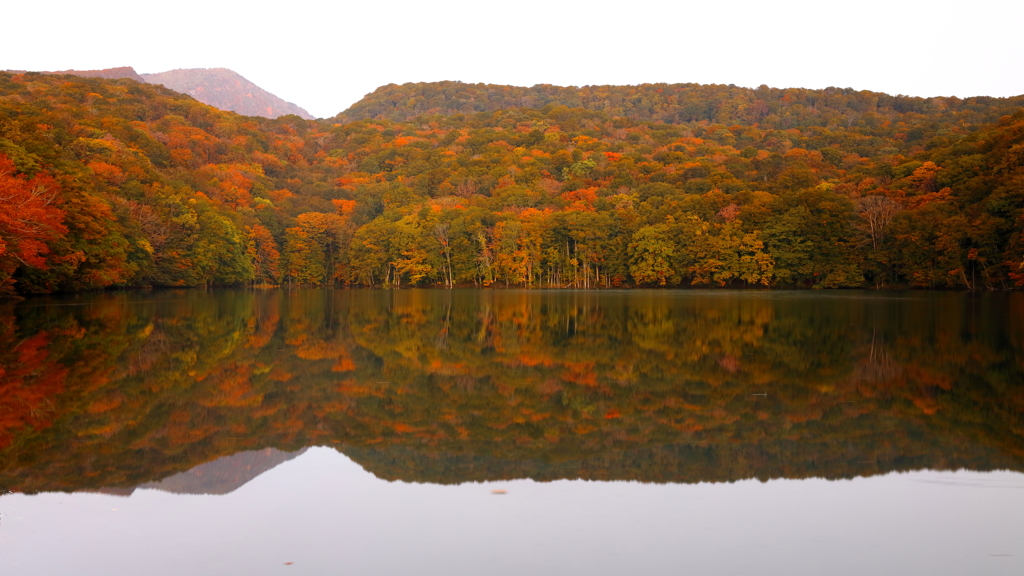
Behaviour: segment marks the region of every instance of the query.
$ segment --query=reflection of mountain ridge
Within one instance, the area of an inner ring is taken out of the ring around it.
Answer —
[[[290,452],[268,448],[260,451],[245,451],[226,456],[158,481],[141,484],[137,488],[154,489],[177,494],[199,494],[224,495],[234,491],[266,472],[285,462],[304,454],[306,449]]]
[[[0,317],[0,486],[26,492],[133,487],[177,474],[223,456],[272,446],[288,452],[315,445],[335,446],[381,478],[448,483],[475,479],[580,477],[668,482],[725,481],[747,478],[840,478],[922,468],[1024,469],[1024,298],[1016,294],[988,298],[953,294],[912,295],[658,292],[621,293],[496,291],[232,291],[157,292],[150,298],[107,295],[73,297],[78,306],[14,306]]]
[[[527,478],[537,481],[571,480],[576,479],[599,481],[634,481],[653,483],[733,482],[748,479],[768,480],[817,478],[836,480],[926,469],[937,470],[953,470],[966,469],[975,471],[1014,470],[1024,472],[1020,462],[992,452],[967,456],[948,457],[934,452],[912,456],[886,455],[866,460],[864,456],[849,454],[844,457],[823,459],[785,460],[783,454],[757,446],[726,447],[701,447],[690,445],[667,445],[606,453],[575,459],[558,461],[540,458],[499,458],[476,454],[429,453],[410,446],[395,446],[383,448],[345,448],[344,454],[378,478],[393,481],[445,484],[509,480]]]

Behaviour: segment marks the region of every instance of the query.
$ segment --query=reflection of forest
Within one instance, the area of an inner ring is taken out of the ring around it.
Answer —
[[[0,487],[24,492],[129,487],[161,479],[223,456],[269,447],[292,450],[316,444],[336,447],[384,479],[443,482],[521,477],[616,479],[667,482],[723,481],[747,478],[840,478],[919,468],[1024,469],[1024,297],[1017,295],[726,292],[356,291],[299,290],[135,293],[30,301],[0,310]]]

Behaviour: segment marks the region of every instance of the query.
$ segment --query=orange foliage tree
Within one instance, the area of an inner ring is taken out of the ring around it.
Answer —
[[[51,252],[47,242],[67,233],[67,229],[63,224],[65,213],[54,205],[60,188],[52,177],[42,172],[31,178],[17,174],[13,161],[8,156],[0,154],[0,209],[0,294],[12,290],[14,273],[22,266],[45,268],[47,264],[46,256]]]

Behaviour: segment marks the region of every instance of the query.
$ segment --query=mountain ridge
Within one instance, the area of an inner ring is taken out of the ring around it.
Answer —
[[[48,72],[50,74],[63,74],[76,76],[109,79],[113,79],[128,78],[143,83],[147,82],[130,66],[124,66],[115,68],[92,70],[75,70],[71,69],[67,70]]]
[[[186,94],[205,104],[224,110],[246,115],[274,119],[285,115],[294,114],[306,120],[315,120],[314,116],[300,106],[286,101],[258,86],[232,70],[225,68],[208,68],[176,69],[164,72],[139,74],[131,65],[106,69],[92,70],[66,70],[49,72],[45,74],[60,74],[91,78],[112,79],[127,78],[142,83],[161,85],[180,93]]]
[[[367,120],[409,121],[419,116],[469,114],[519,108],[542,109],[549,106],[592,111],[634,120],[681,124],[692,122],[769,126],[782,129],[825,125],[853,125],[866,114],[883,114],[901,117],[998,109],[1005,115],[1009,108],[1024,106],[1024,95],[1004,98],[985,96],[959,97],[920,97],[835,87],[821,89],[760,87],[750,88],[722,84],[668,83],[649,83],[634,85],[590,85],[581,87],[540,84],[531,87],[451,81],[387,84],[379,87],[333,118],[338,123]],[[800,106],[800,121],[787,123],[785,117],[794,106]],[[998,120],[997,116],[987,118],[990,123]]]
[[[308,447],[292,452],[288,452],[270,448],[237,452],[196,466],[186,471],[158,480],[141,484],[135,488],[153,489],[176,494],[200,494],[223,495],[233,492],[268,471],[305,453]]]
[[[234,111],[244,115],[276,118],[284,115],[293,114],[307,120],[315,119],[309,112],[295,104],[284,100],[270,93],[233,71],[225,68],[178,69],[157,73],[146,73],[139,75],[147,82],[153,84],[161,84],[176,91],[190,95],[200,101],[222,109]]]

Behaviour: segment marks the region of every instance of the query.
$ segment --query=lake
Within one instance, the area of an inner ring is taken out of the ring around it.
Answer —
[[[14,575],[437,574],[524,574],[1015,575],[1024,573],[1024,294],[974,294],[945,292],[773,291],[311,290],[125,292],[31,299],[0,305],[0,574]]]

